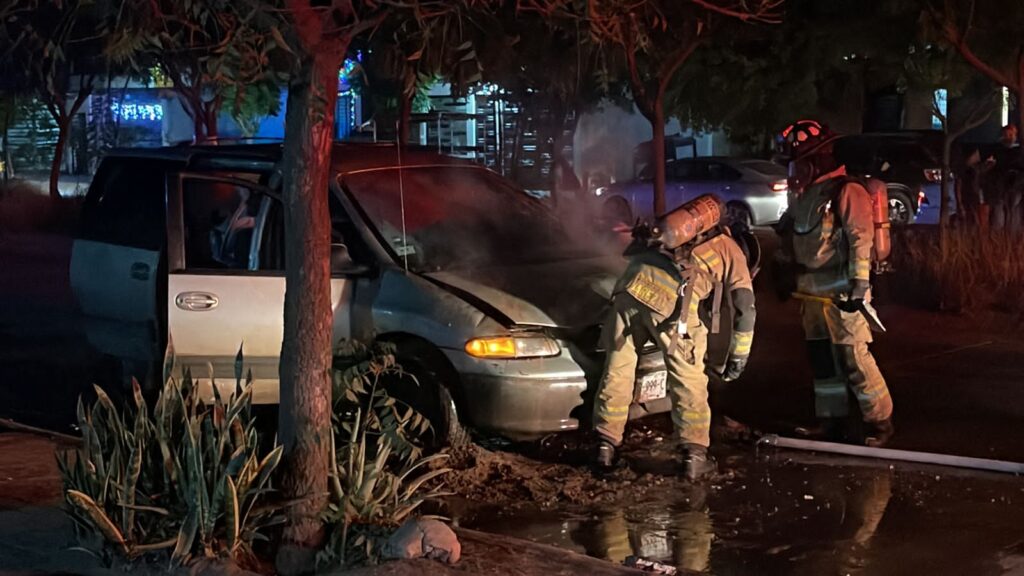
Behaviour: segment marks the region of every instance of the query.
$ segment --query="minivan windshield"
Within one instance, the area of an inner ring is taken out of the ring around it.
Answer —
[[[496,174],[478,166],[404,166],[400,182],[398,168],[372,169],[343,175],[341,183],[403,266],[406,260],[410,269],[425,273],[488,266],[541,263],[569,259],[600,256],[599,251],[565,229],[547,206],[506,182]]]

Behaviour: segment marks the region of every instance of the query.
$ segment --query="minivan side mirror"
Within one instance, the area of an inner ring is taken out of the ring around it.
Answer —
[[[331,270],[332,274],[354,275],[360,275],[369,272],[370,268],[367,266],[355,263],[350,254],[346,245],[339,243],[332,243],[330,256],[331,260]]]

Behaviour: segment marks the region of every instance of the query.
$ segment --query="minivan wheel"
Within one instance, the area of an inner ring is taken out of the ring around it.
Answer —
[[[402,368],[404,375],[390,377],[385,384],[389,394],[397,400],[406,404],[427,419],[431,428],[423,440],[424,447],[433,452],[445,447],[458,447],[471,443],[470,433],[460,423],[455,402],[447,386],[456,377],[441,354],[427,345],[411,340],[397,341],[397,362]]]

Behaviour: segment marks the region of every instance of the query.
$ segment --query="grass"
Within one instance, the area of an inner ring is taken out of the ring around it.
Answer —
[[[998,310],[1015,314],[1024,313],[1024,240],[1024,236],[1007,232],[982,233],[972,228],[957,228],[950,230],[946,250],[940,249],[938,228],[916,228],[897,231],[894,235],[892,261],[896,270],[889,284],[897,296],[906,301],[948,311],[965,311]]]

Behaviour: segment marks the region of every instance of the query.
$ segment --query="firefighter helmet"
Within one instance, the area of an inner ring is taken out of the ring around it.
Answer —
[[[785,129],[776,137],[776,147],[779,154],[789,160],[804,157],[822,149],[826,145],[838,138],[837,134],[830,130],[828,126],[812,120],[799,120]]]

